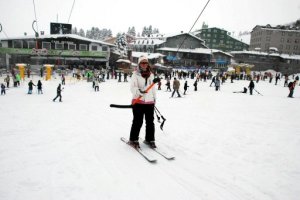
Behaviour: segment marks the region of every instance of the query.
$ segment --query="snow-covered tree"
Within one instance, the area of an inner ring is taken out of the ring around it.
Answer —
[[[134,25],[133,27],[129,28],[131,27],[128,28],[127,34],[134,36],[136,36],[136,33]]]
[[[78,33],[78,35],[81,35],[79,36],[85,37],[85,31],[81,28]]]
[[[87,38],[98,40],[104,40],[112,36],[112,31],[109,29],[101,29],[101,30],[97,27],[93,27],[89,30],[87,30],[86,35]]]
[[[77,34],[78,35],[77,27],[74,27],[72,30],[72,34]]]
[[[127,54],[127,46],[126,35],[124,32],[123,34],[119,33],[118,32],[116,41],[115,43],[117,47],[120,52],[121,55],[126,56]]]
[[[142,37],[146,37],[156,33],[159,33],[159,30],[157,28],[153,28],[151,24],[149,27],[147,27],[145,26],[142,31]]]

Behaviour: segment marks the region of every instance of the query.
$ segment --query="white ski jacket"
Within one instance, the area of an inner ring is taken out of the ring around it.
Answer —
[[[138,98],[141,96],[143,97],[136,103],[141,104],[155,104],[156,96],[156,91],[155,87],[153,87],[147,92],[149,93],[142,93],[139,91],[144,91],[153,83],[154,75],[151,73],[149,77],[147,78],[142,77],[139,71],[134,71],[132,76],[131,79],[131,83],[130,88],[133,95],[132,102],[133,102]]]

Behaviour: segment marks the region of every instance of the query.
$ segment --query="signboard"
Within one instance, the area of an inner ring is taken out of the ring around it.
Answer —
[[[83,51],[63,50],[48,50],[44,48],[45,49],[34,49],[36,48],[31,49],[13,48],[1,48],[0,46],[0,55],[3,54],[12,54],[29,55],[48,56],[62,56],[81,57],[91,57],[106,58],[108,54],[108,52],[106,51]]]
[[[50,23],[50,34],[71,34],[72,28],[72,24],[55,23]]]

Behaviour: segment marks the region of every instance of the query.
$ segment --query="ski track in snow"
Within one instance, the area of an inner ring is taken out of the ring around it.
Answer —
[[[44,95],[38,95],[35,89],[32,95],[27,95],[27,80],[21,83],[21,87],[7,89],[7,95],[0,97],[1,106],[0,157],[0,200],[37,200],[41,199],[45,200],[120,199],[134,199],[211,200],[279,200],[283,199],[296,200],[300,195],[300,162],[298,158],[300,142],[300,126],[297,120],[300,116],[299,100],[300,94],[299,86],[295,89],[294,99],[286,98],[288,91],[281,82],[276,86],[260,80],[255,88],[265,96],[259,96],[254,90],[254,95],[232,93],[248,86],[249,81],[236,81],[231,84],[229,79],[217,93],[213,87],[209,87],[210,81],[198,83],[198,91],[193,91],[192,84],[194,80],[187,79],[190,86],[184,98],[170,98],[172,92],[165,92],[165,81],[162,82],[162,90],[157,90],[157,107],[166,119],[164,131],[160,131],[159,124],[155,121],[157,146],[175,156],[175,160],[169,161],[142,145],[143,150],[157,158],[157,164],[151,164],[146,161],[136,152],[120,141],[120,137],[128,137],[132,119],[131,109],[110,108],[109,104],[130,104],[131,96],[128,83],[118,82],[114,79],[99,84],[100,92],[93,92],[92,84],[85,81],[69,81],[64,87],[62,103],[52,101],[56,94],[58,79],[43,81]],[[142,141],[145,129],[143,125],[140,136]],[[33,77],[33,83],[37,82],[38,77]],[[184,83],[182,79],[181,89]]]

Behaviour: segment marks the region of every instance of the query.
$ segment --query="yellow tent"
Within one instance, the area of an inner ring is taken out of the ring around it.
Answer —
[[[48,64],[44,64],[44,66],[46,69],[46,80],[45,78],[46,81],[51,79],[52,66],[53,68],[54,66],[55,65]]]

